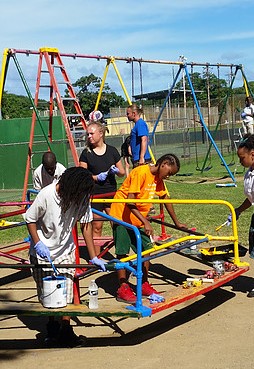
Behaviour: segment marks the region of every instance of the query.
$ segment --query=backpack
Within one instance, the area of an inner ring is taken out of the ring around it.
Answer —
[[[128,151],[130,144],[130,136],[127,136],[122,145],[121,146],[121,156],[124,157],[130,157],[129,150]]]

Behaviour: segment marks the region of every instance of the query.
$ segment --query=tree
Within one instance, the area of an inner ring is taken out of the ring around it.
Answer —
[[[234,91],[235,93],[241,95],[239,94],[246,95],[245,89],[243,85],[242,87],[235,88]],[[251,92],[250,90],[250,95],[253,95],[254,91],[254,83],[253,81],[249,81],[248,84],[250,88]]]
[[[27,96],[17,95],[4,91],[3,95],[2,104],[2,115],[3,119],[23,118],[30,117],[32,116],[32,112],[33,110],[31,109],[32,105],[30,100]],[[47,107],[48,103],[44,100],[40,100],[39,99],[40,103],[38,110],[43,110],[47,109]]]
[[[204,71],[203,74],[195,72],[190,75],[191,80],[194,90],[197,94],[198,100],[201,101],[207,101],[208,97],[208,90],[210,95],[211,104],[213,100],[215,104],[218,104],[218,99],[222,99],[226,96],[228,89],[226,80],[222,79],[218,79],[217,76],[210,72]],[[183,82],[181,79],[176,85],[176,89],[183,89]],[[185,78],[185,86],[186,90],[190,90],[190,86],[188,82],[186,75]],[[193,97],[188,96],[186,101],[191,101]]]
[[[74,88],[76,88],[76,95],[79,100],[79,103],[85,117],[88,118],[90,112],[93,111],[95,106],[102,81],[100,77],[95,76],[93,73],[88,76],[84,76],[77,80],[73,85]],[[101,99],[99,103],[98,109],[105,115],[109,113],[111,107],[117,107],[126,105],[126,101],[120,96],[113,92],[107,83],[105,83],[102,94]],[[66,109],[71,109],[71,103],[68,101]],[[68,90],[66,90],[66,96],[68,96]]]
[[[100,77],[96,77],[93,73],[88,76],[84,76],[77,80],[73,85],[76,90],[76,94],[82,109],[84,116],[88,118],[89,113],[94,110],[95,105],[102,81]],[[21,118],[30,117],[32,116],[32,105],[30,99],[26,96],[12,94],[6,91],[3,93],[2,108],[2,115],[3,119]],[[98,109],[105,115],[109,113],[111,107],[126,106],[126,102],[123,97],[118,95],[110,89],[109,85],[105,83]],[[40,111],[47,110],[49,103],[45,100],[40,99],[37,108]],[[67,113],[73,113],[73,105],[69,100],[64,101],[65,108]],[[68,90],[65,91],[65,96],[68,97]]]

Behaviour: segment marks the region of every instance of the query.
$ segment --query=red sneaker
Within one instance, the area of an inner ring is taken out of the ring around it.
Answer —
[[[154,293],[157,294],[159,293],[153,288],[151,284],[150,285],[147,281],[143,283],[142,286],[142,295],[145,296],[149,296]]]
[[[119,301],[129,303],[131,304],[136,303],[136,296],[131,288],[127,283],[124,283],[118,288],[117,293],[117,301]]]

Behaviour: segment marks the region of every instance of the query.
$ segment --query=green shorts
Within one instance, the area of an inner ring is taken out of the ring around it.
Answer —
[[[129,254],[130,250],[130,247],[135,253],[136,251],[136,245],[137,243],[135,234],[133,230],[125,228],[123,225],[119,225],[115,224],[113,226],[113,234],[115,245],[115,249],[116,255],[125,255]],[[141,236],[142,250],[143,251],[149,250],[153,247],[150,238],[144,231],[145,230],[141,228],[139,231]]]

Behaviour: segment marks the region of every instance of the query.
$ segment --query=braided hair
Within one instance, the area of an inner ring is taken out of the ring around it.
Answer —
[[[59,187],[58,193],[60,197],[60,205],[64,214],[73,204],[77,206],[77,210],[81,208],[84,214],[88,207],[90,198],[94,187],[94,181],[90,172],[86,169],[82,167],[72,167],[65,170],[62,174],[58,183]]]
[[[247,134],[245,135],[244,135],[242,139],[241,139],[239,144],[238,149],[240,148],[244,148],[248,151],[250,151],[254,149],[254,135],[252,134]]]
[[[180,162],[177,156],[173,154],[169,153],[164,155],[157,160],[155,166],[160,168],[163,162],[167,162],[169,166],[170,165],[176,166],[178,172],[180,169]]]

